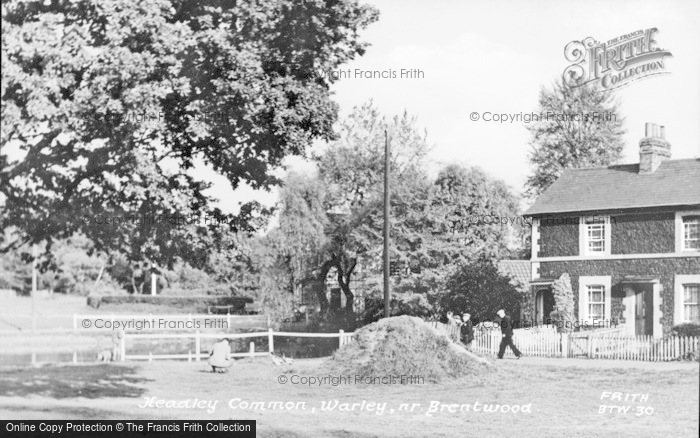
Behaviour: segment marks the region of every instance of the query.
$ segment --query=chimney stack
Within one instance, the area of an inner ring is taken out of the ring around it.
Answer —
[[[665,138],[665,127],[650,123],[646,123],[645,128],[645,137],[640,140],[640,159],[639,174],[650,174],[654,173],[662,162],[671,157],[670,143]]]

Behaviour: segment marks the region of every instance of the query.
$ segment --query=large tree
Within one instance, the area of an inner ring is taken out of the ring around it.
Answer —
[[[280,0],[241,2],[166,0],[141,1],[127,0],[42,0],[2,2],[2,133],[0,139],[0,228],[16,227],[20,237],[0,243],[0,250],[7,251],[46,240],[48,257],[52,241],[80,232],[94,242],[97,251],[121,251],[133,259],[171,266],[180,257],[195,266],[205,265],[212,250],[225,246],[231,232],[253,232],[265,210],[254,201],[243,205],[237,214],[227,214],[215,207],[204,178],[192,171],[198,163],[227,178],[234,190],[242,184],[265,189],[279,182],[271,173],[288,155],[303,155],[314,138],[331,140],[338,107],[330,99],[329,84],[315,72],[332,69],[364,52],[365,44],[358,41],[358,31],[376,19],[378,12],[353,0],[304,1]],[[104,222],[112,217],[122,218],[118,227]]]
[[[448,165],[440,171],[429,192],[427,200],[422,207],[419,227],[413,226],[415,233],[414,244],[408,247],[405,256],[415,274],[408,276],[400,288],[430,294],[432,303],[438,301],[440,296],[445,293],[447,280],[459,266],[482,260],[493,261],[507,256],[510,250],[509,245],[515,230],[512,224],[518,222],[518,198],[504,182],[493,178],[479,168],[460,165]]]
[[[394,290],[399,294],[419,294],[433,302],[446,292],[445,283],[457,266],[481,258],[492,260],[503,256],[508,252],[509,228],[500,222],[500,218],[517,219],[518,199],[503,182],[493,179],[478,168],[452,165],[442,170],[433,182],[428,176],[426,155],[429,149],[425,134],[417,128],[415,118],[406,114],[391,119],[383,116],[370,102],[356,109],[340,125],[340,138],[318,156],[318,176],[309,177],[302,186],[293,178],[282,194],[283,204],[279,232],[288,239],[290,251],[299,263],[306,262],[307,281],[313,281],[322,310],[339,311],[331,306],[339,300],[326,300],[325,280],[330,272],[334,274],[338,287],[346,299],[345,311],[351,318],[355,293],[352,284],[361,265],[364,277],[364,288],[380,291],[383,217],[383,187],[385,131],[391,140],[391,256],[395,285]],[[311,248],[308,242],[315,242],[314,257],[304,256],[301,250]],[[325,208],[318,208],[318,200],[322,197]],[[300,206],[289,210],[288,205]]]
[[[340,125],[338,138],[317,160],[320,181],[326,188],[326,210],[329,218],[325,233],[329,237],[321,252],[321,262],[316,273],[317,282],[323,281],[332,269],[335,273],[338,285],[346,299],[346,312],[352,317],[355,296],[350,284],[361,262],[366,270],[372,271],[381,256],[382,248],[384,152],[387,135],[391,142],[390,162],[392,187],[392,259],[399,257],[397,246],[406,242],[403,223],[412,220],[416,199],[420,199],[426,188],[425,158],[429,149],[425,133],[418,130],[416,118],[405,112],[401,115],[390,118],[380,114],[374,103],[370,102],[355,109]]]
[[[537,197],[556,180],[565,169],[574,168],[604,166],[614,163],[620,158],[624,145],[622,138],[625,132],[623,126],[624,120],[619,110],[619,104],[612,92],[602,90],[591,84],[576,87],[566,84],[561,79],[549,89],[542,88],[539,97],[538,107],[535,112],[540,118],[527,125],[531,137],[530,141],[531,151],[529,156],[531,171],[526,183],[526,194],[530,197]]]

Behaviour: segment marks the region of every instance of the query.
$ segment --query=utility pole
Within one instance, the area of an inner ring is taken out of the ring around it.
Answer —
[[[35,304],[36,296],[38,288],[38,279],[37,264],[38,252],[36,244],[32,244],[32,254],[33,258],[32,265],[32,279],[31,302],[31,329],[33,335],[36,330],[36,309]]]
[[[157,293],[157,279],[156,266],[155,262],[151,262],[151,295],[156,295]]]
[[[390,317],[390,271],[390,222],[390,146],[388,133],[385,129],[385,151],[384,186],[384,223],[383,232],[384,244],[383,263],[384,285],[384,317]]]

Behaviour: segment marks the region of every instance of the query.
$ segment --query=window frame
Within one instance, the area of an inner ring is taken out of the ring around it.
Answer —
[[[684,323],[692,322],[685,319],[685,285],[700,285],[700,275],[680,275],[676,274],[674,280],[674,314],[673,325],[676,325]]]
[[[686,248],[685,229],[685,219],[691,217],[697,217],[697,219],[700,223],[700,210],[695,210],[693,211],[683,211],[675,213],[675,241],[676,239],[675,249],[677,253],[696,253],[700,252],[700,248]]]
[[[698,228],[700,233],[700,217],[693,215],[686,215],[688,216],[683,216],[681,220],[682,224],[681,235],[682,247],[682,251],[700,251],[700,237],[693,239],[689,239],[686,235],[687,229],[689,225],[693,224],[692,220]],[[695,248],[688,248],[687,246],[688,240],[694,240],[698,242],[699,246]],[[686,218],[691,219],[686,223]]]
[[[686,322],[696,323],[700,323],[700,284],[696,283],[682,283],[683,293],[683,300],[682,304],[683,308],[683,320]],[[686,307],[689,305],[693,305],[699,308],[698,313],[699,317],[695,320],[690,319],[686,317]],[[689,287],[695,287],[697,296],[695,302],[690,302],[690,303],[686,301],[686,292]]]
[[[581,216],[579,222],[579,254],[582,256],[589,256],[593,257],[598,256],[609,256],[611,253],[611,229],[610,216],[606,215],[598,215],[596,216]],[[591,240],[589,237],[591,227],[602,227],[602,238]],[[592,251],[590,244],[593,242],[602,242],[603,250],[601,251]]]
[[[612,285],[611,276],[579,276],[578,299],[578,316],[580,321],[587,322],[591,327],[594,323],[594,319],[590,314],[588,291],[588,286],[602,286],[603,290],[603,312],[602,321],[610,321],[611,320],[612,292]],[[597,316],[596,321],[601,321]],[[600,322],[596,323],[600,326]],[[600,302],[595,303],[600,305]]]
[[[586,284],[587,294],[587,314],[589,318],[593,318],[591,308],[591,306],[602,306],[602,311],[599,316],[600,318],[604,318],[606,311],[605,300],[606,290],[605,285],[601,284]],[[600,293],[600,301],[594,301],[590,298],[592,293]],[[594,291],[594,288],[599,289]]]

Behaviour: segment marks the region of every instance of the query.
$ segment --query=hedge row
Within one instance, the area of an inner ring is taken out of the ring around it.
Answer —
[[[246,303],[252,303],[253,299],[248,297],[234,296],[201,295],[191,296],[142,295],[106,295],[102,296],[88,296],[87,305],[96,308],[105,305],[138,304],[165,305],[174,307],[194,309],[209,306],[217,306],[232,305],[236,309],[243,309]]]

